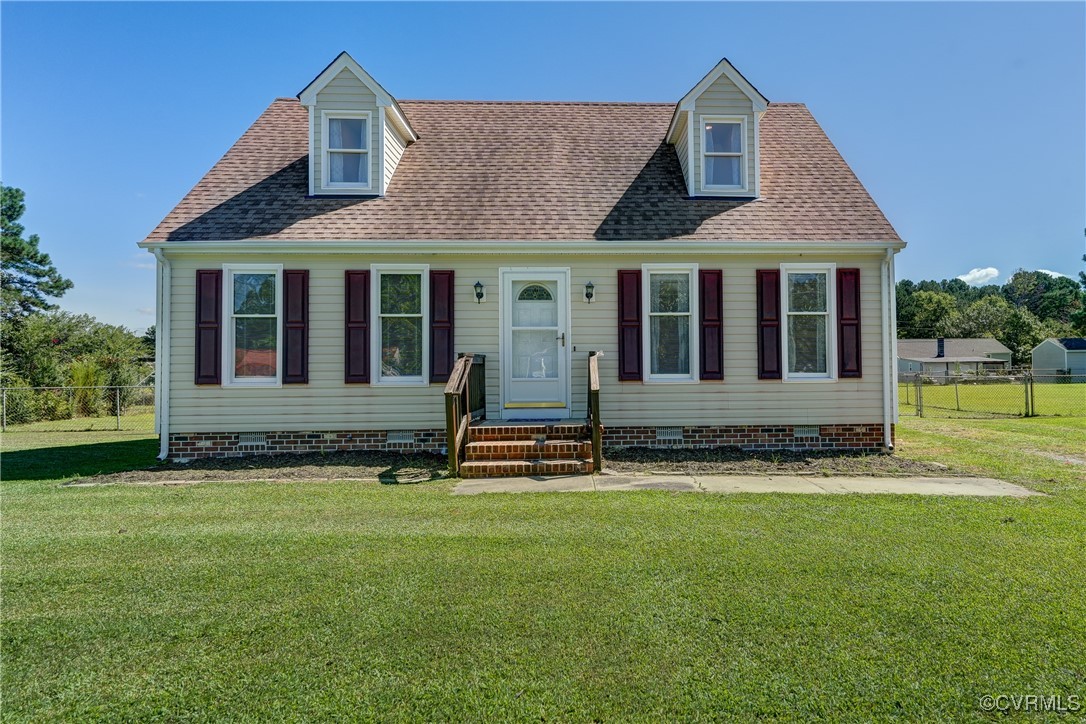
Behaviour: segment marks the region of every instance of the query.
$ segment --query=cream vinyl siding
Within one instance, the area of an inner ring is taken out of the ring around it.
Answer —
[[[718,193],[728,195],[754,195],[754,180],[757,169],[755,163],[755,115],[751,100],[723,74],[695,101],[694,112],[694,187],[696,193]],[[741,116],[746,118],[746,174],[745,178],[746,192],[702,191],[702,176],[703,116]]]
[[[675,144],[675,150],[685,179],[690,179],[688,133],[687,128],[688,124],[687,119],[688,114],[685,111],[680,113],[680,117],[676,129],[677,140]]]
[[[381,171],[380,162],[380,131],[379,114],[376,97],[370,89],[348,70],[344,69],[317,94],[317,102],[312,115],[313,151],[310,166],[312,177],[312,185],[316,193],[337,193],[321,190],[322,175],[323,145],[321,111],[371,111],[368,154],[370,165],[371,190],[362,193],[376,193],[378,175]]]
[[[406,148],[405,144],[398,132],[394,129],[393,124],[386,119],[384,133],[384,188],[387,192],[397,166]]]
[[[588,350],[602,350],[605,356],[600,360],[602,418],[604,426],[657,426],[875,423],[882,422],[879,256],[789,256],[633,255],[627,256],[568,256],[558,261],[571,267],[571,327],[567,342],[577,349],[571,355],[573,417],[584,417]],[[411,259],[386,255],[271,255],[180,257],[173,259],[171,347],[171,432],[298,431],[435,428],[444,427],[443,384],[403,388],[343,383],[344,327],[344,269],[369,269],[371,264],[402,263]],[[247,263],[282,263],[285,269],[310,269],[310,383],[271,389],[193,385],[195,271],[240,261]],[[724,281],[724,381],[672,385],[617,381],[617,269],[640,269],[643,262],[697,263],[701,269],[722,269]],[[785,383],[757,380],[755,269],[776,269],[782,261],[829,262],[861,269],[863,379],[853,380]],[[487,354],[488,417],[498,419],[500,364],[498,357],[499,267],[555,267],[555,256],[432,256],[423,260],[434,270],[455,269],[455,350]],[[476,304],[473,285],[478,280],[487,286],[487,302]],[[584,303],[584,284],[595,283],[593,303]]]

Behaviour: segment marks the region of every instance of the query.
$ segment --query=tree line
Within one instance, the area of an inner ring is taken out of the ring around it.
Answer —
[[[898,338],[973,338],[984,337],[997,339],[1011,350],[1013,365],[1029,364],[1031,350],[1045,338],[1086,336],[1086,273],[1080,271],[1078,280],[1020,268],[1004,285],[970,286],[960,279],[914,281],[902,280],[896,286]]]
[[[139,385],[154,372],[154,327],[141,337],[123,326],[106,324],[89,315],[62,311],[50,300],[60,298],[73,287],[72,282],[61,275],[48,255],[39,248],[40,240],[37,234],[27,236],[20,220],[25,212],[25,194],[21,189],[0,185],[0,368],[0,387],[121,387]],[[8,409],[8,423],[108,414],[112,411],[109,395],[88,391],[69,396],[52,394],[18,395],[17,409]]]

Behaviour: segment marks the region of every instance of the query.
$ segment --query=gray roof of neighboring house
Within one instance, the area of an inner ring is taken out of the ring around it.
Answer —
[[[757,201],[719,198],[689,198],[675,149],[663,141],[675,104],[427,101],[401,101],[402,110],[420,137],[406,149],[384,197],[308,197],[308,112],[296,99],[277,99],[148,237],[148,241],[182,241],[268,239],[309,241],[348,240],[560,240],[900,241],[895,231],[804,104],[770,103],[760,125],[761,198]]]
[[[898,358],[919,361],[976,361],[991,359],[987,356],[994,353],[1010,354],[1010,350],[997,340],[990,338],[968,338],[964,339],[946,338],[944,342],[944,357],[937,357],[938,347],[938,339],[902,339],[897,342]]]

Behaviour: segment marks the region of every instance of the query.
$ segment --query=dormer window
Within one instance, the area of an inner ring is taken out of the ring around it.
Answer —
[[[708,191],[746,190],[745,170],[747,166],[746,155],[746,119],[741,117],[703,117],[703,186]]]
[[[370,164],[369,145],[371,114],[367,112],[329,112],[322,112],[324,147],[324,156],[322,165],[324,170],[323,184],[326,188],[366,190],[370,189]]]

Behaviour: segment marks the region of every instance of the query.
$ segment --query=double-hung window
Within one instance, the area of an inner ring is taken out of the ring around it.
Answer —
[[[646,335],[643,341],[643,369],[647,370],[646,380],[660,382],[688,382],[697,380],[698,341],[697,334],[697,265],[669,265],[647,264],[642,267],[642,296],[645,319],[643,325]]]
[[[370,112],[331,112],[327,111],[322,113],[324,147],[323,162],[323,179],[325,187],[336,189],[355,190],[366,190],[370,188],[370,163],[369,144],[371,117]]]
[[[702,122],[703,139],[702,152],[702,176],[704,189],[711,191],[746,190],[746,119],[737,117],[703,117]]]
[[[281,341],[280,326],[282,298],[281,289],[282,265],[224,265],[224,319],[226,323],[223,348],[225,377],[224,384],[234,386],[277,386],[281,383],[280,369]]]
[[[376,312],[374,330],[374,365],[376,382],[387,384],[426,384],[428,379],[429,341],[428,329],[429,305],[429,270],[427,266],[407,266],[373,265],[373,307]]]
[[[835,315],[835,266],[785,264],[781,266],[782,278],[782,307],[784,311],[785,365],[785,379],[799,380],[808,379],[834,379],[836,367]]]

